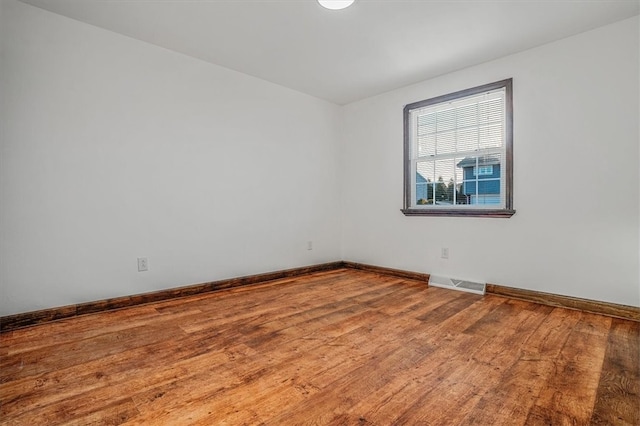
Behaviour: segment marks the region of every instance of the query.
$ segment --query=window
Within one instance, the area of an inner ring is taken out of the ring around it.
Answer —
[[[490,165],[486,166],[474,166],[473,171],[473,175],[476,176],[492,175],[493,173],[493,165]]]
[[[509,217],[515,213],[512,204],[512,79],[497,82],[410,104],[404,107],[404,207],[402,211],[406,215],[429,215]]]

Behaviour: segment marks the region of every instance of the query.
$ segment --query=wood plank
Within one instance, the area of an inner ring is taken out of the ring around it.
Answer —
[[[272,281],[288,277],[309,275],[315,272],[338,269],[343,267],[343,261],[315,265],[228,279],[221,280],[147,293],[113,298],[42,310],[11,315],[0,317],[0,333],[57,320],[69,318],[87,314],[101,312],[144,304],[179,298],[237,287]]]
[[[497,383],[491,383],[491,392],[484,390],[478,393],[481,397],[472,411],[463,413],[460,424],[478,425],[497,424],[523,424],[535,400],[546,383],[555,372],[555,360],[567,339],[565,324],[571,329],[579,319],[579,313],[574,311],[560,310],[540,309],[539,314],[543,314],[543,318],[534,331],[528,334],[519,333],[523,338],[517,344],[518,351],[509,352],[520,355],[509,365],[505,365]],[[515,343],[512,338],[502,342],[501,345],[513,347]],[[568,320],[565,314],[568,314],[574,321]]]
[[[549,424],[562,425],[589,424],[592,413],[597,389],[601,374],[607,339],[600,333],[590,333],[580,330],[579,321],[571,332],[564,346],[555,360],[555,368],[554,373],[546,382],[527,417],[526,424],[537,425]],[[602,330],[608,329],[612,319],[604,316],[598,316],[599,326]],[[592,316],[589,320],[593,321],[595,316],[591,314],[580,314]]]
[[[469,410],[477,405],[481,396],[489,391],[501,388],[505,372],[518,358],[520,353],[519,349],[528,336],[547,316],[548,310],[541,306],[535,311],[517,310],[508,302],[499,305],[476,323],[493,324],[494,328],[498,328],[494,320],[496,316],[511,318],[509,322],[500,324],[500,333],[495,333],[493,329],[486,333],[470,326],[466,329],[465,334],[476,337],[478,343],[473,348],[468,348],[458,357],[442,363],[434,369],[437,376],[443,379],[438,381],[412,405],[406,408],[403,414],[394,421],[402,425],[408,422],[444,424],[461,415],[463,406]],[[471,419],[462,417],[457,420],[462,424],[471,423]],[[481,422],[476,424],[500,424],[500,422],[489,422],[485,423]],[[481,411],[473,409],[475,419]],[[517,395],[509,395],[509,397],[518,400]],[[505,312],[513,312],[507,316]],[[448,401],[456,401],[455,405]],[[446,347],[444,353],[449,353]],[[511,349],[505,352],[506,347]]]
[[[2,424],[284,424],[521,424],[637,424],[639,323],[491,295],[483,296],[426,286],[423,281],[351,268],[343,268],[241,287],[62,320],[0,334],[0,416]]]
[[[364,398],[347,411],[350,417],[374,421],[379,424],[398,424],[398,417],[411,409],[425,394],[427,388],[434,382],[440,382],[447,371],[447,366],[456,363],[456,359],[451,357],[451,353],[428,343],[428,341],[423,345],[433,350],[425,359],[403,374],[398,374],[386,384],[377,389],[373,389],[370,397]],[[447,347],[461,354],[465,354],[471,351],[478,345],[483,343],[483,337],[460,334],[448,338]],[[430,400],[427,406],[432,406]]]
[[[615,319],[612,323],[607,343],[605,357],[599,384],[597,389],[595,406],[591,420],[591,424],[602,425],[640,425],[640,324]]]
[[[345,268],[373,272],[378,274],[415,280],[428,284],[429,274],[346,261],[337,261],[322,264],[265,273],[186,286],[154,292],[120,297],[22,313],[0,317],[0,334],[13,330],[93,313],[109,311],[144,304],[176,299],[228,289],[250,286],[255,286],[275,280],[334,271]],[[640,308],[636,307],[526,290],[491,284],[487,284],[487,293],[545,304],[596,313],[640,322]]]
[[[115,394],[119,383],[132,383],[140,375],[144,376],[157,370],[156,364],[162,364],[180,361],[181,357],[195,357],[199,352],[200,342],[189,342],[185,333],[180,334],[176,326],[178,333],[162,332],[158,328],[148,335],[152,338],[136,339],[132,348],[131,342],[125,342],[122,346],[118,344],[111,351],[101,347],[100,339],[90,342],[84,342],[91,350],[79,357],[69,357],[70,352],[62,351],[48,352],[36,351],[35,355],[47,360],[40,365],[25,365],[19,375],[15,374],[1,387],[4,391],[0,412],[4,416],[18,416],[26,413],[30,415],[36,411],[31,401],[36,400],[39,408],[57,404],[67,399],[74,400],[76,395],[88,392],[102,391],[107,387],[107,393]],[[78,352],[77,348],[66,346],[64,349]],[[141,365],[142,358],[146,363]]]

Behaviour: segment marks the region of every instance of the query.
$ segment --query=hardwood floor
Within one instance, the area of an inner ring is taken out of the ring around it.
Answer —
[[[589,424],[640,425],[640,323],[492,296],[481,296],[426,286],[423,282],[349,269],[339,269],[252,286],[80,317],[0,334],[0,423],[8,425],[100,424],[153,425],[231,425],[254,424],[283,425],[317,424],[346,425],[585,425]]]

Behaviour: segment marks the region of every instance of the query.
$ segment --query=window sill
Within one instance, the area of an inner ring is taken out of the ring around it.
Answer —
[[[460,217],[482,217],[505,218],[509,218],[515,214],[516,210],[496,209],[464,209],[466,210],[458,209],[400,209],[405,216],[427,216]]]

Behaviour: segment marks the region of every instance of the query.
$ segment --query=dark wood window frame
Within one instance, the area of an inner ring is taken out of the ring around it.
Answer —
[[[508,218],[515,214],[513,206],[513,123],[512,78],[495,82],[417,102],[406,105],[403,110],[404,128],[404,207],[400,210],[407,216],[447,216]],[[453,208],[414,207],[412,203],[412,193],[411,161],[412,145],[410,123],[410,112],[416,109],[452,101],[462,98],[499,89],[505,88],[505,114],[504,118],[505,132],[504,144],[505,150],[504,178],[505,200],[504,208],[495,209],[487,208],[451,207]]]

